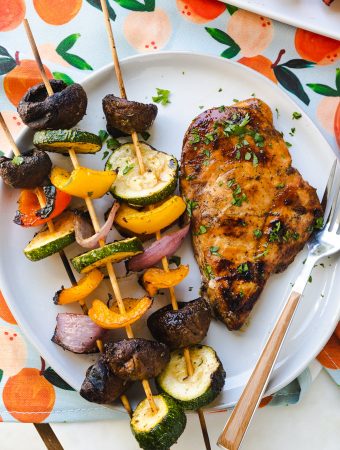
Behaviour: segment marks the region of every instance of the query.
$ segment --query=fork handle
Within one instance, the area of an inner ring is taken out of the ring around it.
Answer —
[[[280,315],[268,340],[240,398],[237,403],[217,442],[220,447],[229,450],[236,450],[238,449],[255,411],[260,401],[265,389],[283,341],[299,301],[301,294],[295,291],[292,291],[284,308]]]

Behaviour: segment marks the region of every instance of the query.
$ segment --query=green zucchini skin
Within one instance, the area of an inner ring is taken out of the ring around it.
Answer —
[[[205,406],[209,404],[217,398],[223,388],[225,382],[226,374],[224,370],[223,366],[216,353],[213,349],[209,347],[214,353],[216,359],[218,363],[218,367],[210,376],[210,384],[204,393],[197,397],[189,400],[184,400],[176,397],[173,391],[171,392],[164,390],[164,384],[162,380],[162,375],[164,375],[167,368],[156,378],[156,385],[160,393],[164,393],[167,395],[171,395],[183,408],[185,410],[196,410]],[[171,352],[171,357],[176,354],[181,353],[184,359],[183,350],[176,350],[173,352]],[[203,348],[209,346],[197,345],[189,348]]]
[[[142,196],[138,196],[138,192],[134,195],[127,195],[125,190],[123,192],[118,192],[117,184],[118,186],[117,179],[110,190],[113,197],[117,198],[118,200],[126,202],[133,206],[145,206],[157,203],[169,197],[176,189],[178,181],[179,171],[179,165],[177,159],[173,156],[168,155],[164,152],[155,149],[144,142],[140,142],[141,148],[144,149],[144,152],[148,150],[157,153],[163,156],[165,155],[170,158],[168,167],[171,172],[171,180],[165,185],[155,192],[148,193],[147,195]],[[118,172],[118,181],[124,179],[121,173],[122,168],[112,161],[116,159],[117,152],[122,151],[124,148],[133,147],[133,144],[127,143],[116,149],[107,161],[105,165],[105,170],[116,170],[120,169]],[[137,162],[135,162],[133,166],[137,166]],[[150,192],[155,188],[149,188]],[[134,149],[130,152],[134,154]],[[124,161],[125,157],[123,157]]]
[[[71,149],[75,150],[76,153],[92,154],[97,152],[102,148],[102,143],[98,135],[88,132],[75,129],[65,130],[61,129],[59,130],[43,130],[35,133],[33,139],[33,143],[38,149],[50,152],[65,154]]]
[[[183,408],[171,397],[165,394],[155,395],[154,398],[161,397],[166,404],[168,409],[167,413],[158,424],[148,431],[140,431],[133,425],[133,415],[130,424],[132,432],[136,439],[140,447],[144,450],[168,450],[174,444],[175,444],[185,429],[187,420]],[[147,402],[146,398],[137,406],[136,410],[143,402]]]
[[[65,211],[54,221],[55,228],[55,232],[49,232],[46,226],[36,234],[26,247],[24,251],[25,256],[32,261],[38,261],[58,252],[75,241],[75,236],[73,220],[73,213],[69,211]],[[64,227],[64,230],[60,231],[60,227]],[[44,235],[47,237],[44,239]]]
[[[75,270],[76,270],[80,273],[84,273],[88,267],[99,262],[101,259],[108,258],[114,255],[117,255],[117,259],[115,263],[127,258],[124,255],[127,253],[132,253],[129,257],[143,252],[143,246],[141,241],[137,237],[132,237],[107,244],[103,247],[91,250],[87,252],[81,254],[71,259],[71,262]],[[119,253],[122,253],[122,258],[119,258]]]

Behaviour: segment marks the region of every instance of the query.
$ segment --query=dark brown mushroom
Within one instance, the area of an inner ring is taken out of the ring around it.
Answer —
[[[108,366],[102,358],[98,358],[100,359],[93,365],[89,367],[86,373],[86,376],[81,386],[80,395],[88,401],[103,404],[112,404],[118,397],[122,395],[129,386],[130,383],[119,378],[111,372]]]
[[[35,149],[13,159],[5,157],[0,157],[0,175],[3,179],[5,183],[14,188],[27,189],[33,189],[44,184],[50,173],[52,167],[52,163],[49,156],[45,152]]]
[[[173,310],[170,304],[158,310],[148,317],[147,324],[149,329],[153,337],[157,340],[166,344],[172,350],[198,344],[205,338],[209,328],[211,320],[211,308],[203,298],[199,298],[186,303],[182,302],[178,302],[179,310]]]
[[[82,86],[76,83],[69,85],[60,80],[50,80],[51,85],[54,93],[52,96],[48,96],[46,89],[43,83],[36,85],[29,89],[18,105],[17,110],[23,122],[29,127],[35,130],[72,128],[82,119],[86,112],[87,104],[87,96]]]
[[[164,344],[157,342],[141,338],[135,338],[131,339],[126,339],[113,343],[106,344],[104,350],[104,358],[113,373],[123,379],[138,380],[153,378],[157,376],[164,368],[170,359],[170,353],[168,349]]]
[[[113,137],[117,130],[130,134],[134,131],[139,132],[144,132],[151,126],[157,114],[158,109],[156,105],[152,104],[146,104],[117,97],[110,93],[103,98],[103,109],[107,122],[107,130]]]

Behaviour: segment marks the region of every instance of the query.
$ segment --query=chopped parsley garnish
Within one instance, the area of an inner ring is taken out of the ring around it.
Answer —
[[[264,251],[254,256],[255,259],[257,259],[261,257],[266,256],[269,252],[268,243],[264,244],[263,243],[263,247],[266,249]]]
[[[235,158],[236,160],[240,160],[241,156],[240,150],[238,148],[235,154]]]
[[[211,154],[209,150],[207,149],[205,149],[201,152],[208,158],[210,158]]]
[[[234,98],[233,101],[234,102],[236,103],[240,101],[239,100]]]
[[[250,152],[246,152],[245,156],[245,160],[248,161],[251,159],[252,155],[252,153]]]
[[[227,181],[227,187],[232,187],[235,182],[235,179],[231,179]]]
[[[262,236],[262,231],[258,229],[255,229],[253,232],[254,236],[258,239]]]
[[[293,112],[292,115],[292,119],[295,120],[293,119],[297,120],[301,118],[302,116],[303,115],[298,112]]]
[[[180,266],[181,262],[181,257],[176,255],[174,255],[169,258],[169,263],[172,264],[172,263],[176,265],[177,267]]]
[[[285,187],[285,183],[280,183],[276,185],[276,188],[279,189],[283,189]]]
[[[190,144],[195,144],[200,142],[200,137],[199,132],[195,127],[191,132],[191,137]]]
[[[291,127],[291,131],[289,133],[290,136],[294,136],[296,129],[294,126],[292,129]]]
[[[115,138],[110,137],[106,142],[107,148],[111,150],[114,150],[121,146],[120,142]]]
[[[224,132],[227,137],[231,136],[232,135],[244,135],[246,132],[246,128],[245,130],[246,125],[250,122],[250,117],[248,113],[246,113],[243,117],[236,114],[232,115],[232,120],[227,120],[225,123]]]
[[[273,242],[280,241],[279,230],[280,232],[281,226],[281,222],[279,221],[277,221],[274,226],[270,232],[269,237],[269,242]]]
[[[152,97],[152,100],[157,103],[161,103],[164,107],[165,106],[170,103],[171,103],[169,99],[170,94],[170,90],[158,88],[157,89],[156,87],[157,95]]]
[[[218,253],[219,247],[215,246],[211,246],[210,249],[211,256],[212,255],[221,257],[219,256],[222,256]]]
[[[213,132],[210,132],[205,134],[204,143],[207,145],[211,142],[215,140],[217,138],[217,134]]]
[[[12,160],[12,163],[15,165],[19,166],[23,163],[24,159],[23,157],[18,155],[19,156],[14,156]]]
[[[233,198],[231,204],[235,206],[241,206],[243,202],[248,200],[246,194],[242,193],[242,190],[239,184],[235,183],[235,179],[232,179],[227,182],[227,186],[230,188],[233,188]]]
[[[150,138],[150,133],[146,131],[142,132],[140,132],[141,137],[146,141]]]
[[[220,88],[219,87],[218,92],[222,92],[222,88]]]
[[[298,240],[300,236],[299,233],[291,231],[292,230],[287,230],[283,236],[283,241],[288,242],[291,238],[295,240]]]
[[[211,266],[212,265],[206,265],[204,269],[204,271],[206,275],[209,279],[213,279],[215,276],[213,272],[213,270]]]
[[[308,279],[308,282],[311,283],[312,283],[312,276],[310,275]]]
[[[93,191],[89,191],[91,192],[87,192],[87,196],[90,197],[92,197],[93,193]]]
[[[280,114],[278,108],[275,108],[277,119],[279,118]]]
[[[237,272],[240,273],[247,273],[249,270],[248,264],[247,263],[244,263],[240,264],[237,268]]]
[[[256,132],[253,137],[254,137],[254,140],[257,147],[264,147],[264,137],[260,134]]]
[[[110,152],[106,150],[106,151],[103,152],[102,160],[106,159]]]
[[[199,109],[203,109],[204,107],[204,105],[202,105],[198,106]]]
[[[203,225],[200,225],[199,228],[198,233],[197,231],[196,235],[201,235],[206,233],[208,229],[209,228]]]
[[[190,181],[196,178],[196,175],[194,174],[190,174],[192,175],[188,175],[184,178],[188,181]]]
[[[225,106],[223,105],[221,105],[218,109],[219,112],[224,112],[225,110]]]
[[[134,164],[129,164],[123,169],[122,174],[125,175],[127,174],[135,167]]]
[[[195,208],[197,208],[198,204],[198,202],[194,200],[191,200],[187,199],[186,202],[187,208],[186,208],[188,216],[191,217],[192,217],[192,213]]]
[[[292,144],[290,142],[286,141],[285,142],[285,143],[288,148],[292,147]]]
[[[98,133],[98,135],[102,143],[104,143],[108,137],[109,135],[107,131],[105,130],[100,130]]]
[[[324,226],[324,222],[323,217],[320,217],[315,220],[315,223],[313,228],[316,230],[321,230],[323,227]]]
[[[251,94],[252,97],[256,97],[256,94],[254,93]]]

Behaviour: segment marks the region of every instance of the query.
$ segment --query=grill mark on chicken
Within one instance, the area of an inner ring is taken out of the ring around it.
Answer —
[[[215,108],[205,111],[193,120],[185,135],[183,145],[180,187],[184,198],[192,202],[192,237],[195,256],[200,268],[203,280],[202,295],[210,301],[215,315],[225,323],[229,329],[238,329],[243,325],[271,273],[280,272],[290,264],[309,238],[316,218],[322,217],[322,210],[314,188],[304,181],[298,171],[291,166],[291,157],[281,134],[274,128],[271,110],[265,103],[257,99],[250,99],[227,107]]]

